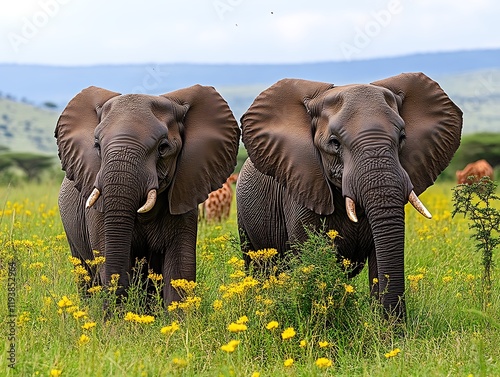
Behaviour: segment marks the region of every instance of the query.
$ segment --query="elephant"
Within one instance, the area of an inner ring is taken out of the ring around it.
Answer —
[[[492,167],[486,160],[483,159],[467,164],[463,170],[457,170],[456,172],[457,184],[470,184],[475,182],[479,182],[483,177],[489,177],[492,181],[494,178],[494,171]]]
[[[462,124],[462,112],[450,99],[438,84],[423,73],[404,73],[368,84],[335,85],[327,83],[295,79],[280,80],[259,94],[241,119],[242,139],[249,155],[240,172],[236,188],[238,225],[243,254],[248,266],[249,260],[245,255],[248,251],[275,247],[281,256],[296,249],[291,247],[305,241],[307,236],[306,228],[320,230],[324,227],[339,232],[335,242],[339,254],[353,263],[352,277],[360,273],[367,260],[371,295],[380,302],[386,317],[404,321],[406,317],[404,271],[405,205],[409,200],[426,218],[432,216],[418,198],[448,164],[460,143]]]
[[[196,249],[198,205],[205,200],[210,192],[221,187],[235,168],[240,136],[240,129],[227,103],[213,87],[196,85],[158,96],[139,94],[122,94],[97,87],[88,87],[74,97],[60,115],[55,131],[62,168],[65,172],[58,199],[61,217],[73,258],[79,258],[96,280],[106,287],[119,274],[116,293],[118,301],[126,296],[135,260],[146,260],[143,273],[150,271],[162,275],[164,284],[162,295],[165,306],[181,298],[170,283],[173,278],[194,281],[196,277]],[[94,250],[106,258],[97,275],[84,261],[94,259]]]

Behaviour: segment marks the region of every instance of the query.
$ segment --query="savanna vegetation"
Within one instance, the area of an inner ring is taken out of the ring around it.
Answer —
[[[290,258],[291,269],[275,268],[276,262],[273,249],[257,250],[251,255],[253,274],[245,271],[238,243],[234,207],[231,219],[220,224],[200,224],[197,257],[197,282],[175,281],[184,299],[163,309],[159,293],[163,283],[160,276],[152,274],[147,279],[158,291],[148,298],[138,279],[134,279],[127,300],[119,306],[113,306],[113,288],[96,287],[82,295],[78,288],[88,276],[79,263],[71,257],[57,209],[58,181],[14,187],[0,187],[0,306],[3,340],[0,344],[0,369],[5,376],[334,376],[500,376],[500,284],[494,262],[498,260],[498,249],[492,252],[491,285],[486,293],[483,276],[483,255],[477,250],[470,218],[458,213],[453,217],[452,183],[442,182],[429,189],[420,197],[435,217],[429,221],[407,207],[406,262],[408,319],[403,325],[383,320],[379,307],[369,299],[369,284],[366,271],[351,281],[345,278],[351,263],[334,255],[336,231],[312,232],[310,239],[302,248],[303,259]],[[110,316],[106,317],[102,307],[105,301],[111,304]],[[98,267],[104,260],[99,255],[94,262]]]

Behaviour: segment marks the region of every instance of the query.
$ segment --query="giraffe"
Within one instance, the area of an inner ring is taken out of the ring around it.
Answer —
[[[200,218],[210,222],[216,221],[219,222],[229,218],[231,205],[233,196],[233,191],[232,184],[235,183],[238,177],[238,173],[233,173],[226,181],[220,189],[211,192],[206,200],[201,205]]]

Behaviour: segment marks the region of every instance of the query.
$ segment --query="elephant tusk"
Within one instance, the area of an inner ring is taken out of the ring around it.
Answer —
[[[138,213],[145,213],[151,210],[154,206],[156,202],[157,194],[156,190],[155,189],[151,189],[148,193],[146,202],[142,207],[137,210]]]
[[[355,203],[350,197],[346,196],[345,199],[346,211],[348,216],[351,221],[357,223],[358,221],[356,214],[355,207]]]
[[[417,211],[425,217],[431,220],[432,216],[432,215],[418,198],[414,191],[412,190],[409,197],[409,201]]]
[[[93,206],[99,197],[100,195],[100,191],[96,188],[94,188],[94,189],[88,198],[86,202],[86,208],[89,208]]]

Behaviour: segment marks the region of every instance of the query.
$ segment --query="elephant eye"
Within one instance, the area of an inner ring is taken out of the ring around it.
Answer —
[[[160,157],[162,157],[166,155],[169,151],[170,149],[170,145],[168,141],[167,140],[163,140],[159,143],[158,148],[158,153]]]
[[[400,134],[399,139],[399,143],[400,149],[404,144],[406,139],[406,135],[404,131],[403,130]]]
[[[338,150],[340,146],[340,142],[336,136],[334,135],[332,135],[329,137],[328,144],[331,146],[337,150]]]
[[[101,150],[99,142],[97,139],[95,139],[94,143],[94,147],[96,150],[99,157],[101,153]]]

